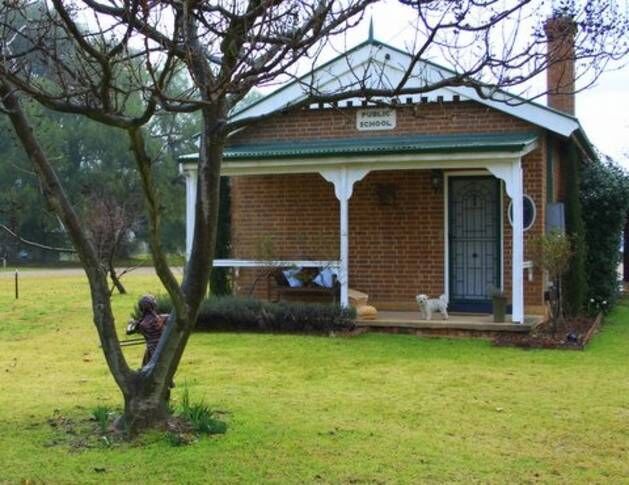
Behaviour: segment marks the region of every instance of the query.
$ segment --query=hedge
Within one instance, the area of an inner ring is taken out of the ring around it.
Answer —
[[[211,297],[203,301],[200,307],[196,325],[196,330],[218,330],[241,331],[320,333],[326,334],[336,331],[349,331],[353,329],[356,313],[353,308],[343,308],[337,305],[283,302],[275,303],[255,299],[232,296]],[[167,296],[158,296],[158,313],[170,313],[172,309],[172,304]],[[132,317],[137,319],[139,315],[139,310],[136,306]]]
[[[563,309],[568,316],[575,316],[581,313],[586,299],[588,282],[586,270],[586,242],[582,203],[580,196],[581,163],[574,143],[564,146],[565,167],[567,176],[566,180],[565,215],[566,231],[572,242],[572,248],[573,254],[570,265],[563,279]]]
[[[619,281],[617,271],[621,255],[619,250],[622,233],[629,208],[629,175],[609,159],[602,162],[593,162],[582,166],[581,199],[585,229],[585,236],[587,245],[586,268],[589,284],[585,307],[592,313],[611,309],[619,294]]]

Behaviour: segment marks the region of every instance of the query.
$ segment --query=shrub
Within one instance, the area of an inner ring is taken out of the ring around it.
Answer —
[[[92,409],[92,419],[98,424],[100,432],[103,434],[106,433],[108,425],[110,415],[110,411],[108,407],[103,405],[99,405]]]
[[[354,321],[356,314],[354,308],[343,308],[338,305],[334,305],[284,302],[274,303],[256,299],[231,296],[211,297],[202,302],[198,313],[196,328],[200,330],[230,330],[253,331],[318,333],[328,333],[336,331],[346,331],[354,328]],[[169,313],[172,308],[168,297],[160,296],[158,300],[158,312],[163,313]],[[139,309],[135,309],[134,318],[139,314]]]
[[[606,311],[612,308],[619,295],[619,286],[617,270],[620,259],[620,240],[629,207],[629,176],[617,165],[608,159],[602,162],[593,162],[584,166],[582,170],[581,197],[585,227],[585,236],[588,249],[586,259],[586,268],[589,279],[589,285],[587,297],[589,312],[596,312],[600,310]]]
[[[570,238],[572,245],[572,257],[563,279],[563,309],[569,316],[575,316],[581,312],[586,298],[587,288],[587,281],[585,264],[586,254],[585,232],[582,207],[580,197],[580,188],[581,164],[574,143],[570,143],[565,149],[564,154],[566,173],[570,175],[566,176],[566,198],[565,203],[566,231]]]
[[[227,430],[227,424],[216,417],[217,412],[213,410],[202,401],[195,403],[191,402],[188,387],[184,386],[182,398],[172,413],[174,418],[170,420],[168,430],[164,436],[167,442],[172,446],[178,447],[188,445],[196,441],[201,434],[213,435],[214,434],[224,434]]]
[[[552,286],[550,290],[550,315],[553,331],[554,332],[558,324],[563,318],[565,300],[562,297],[562,279],[570,267],[573,257],[570,238],[566,235],[558,231],[554,231],[548,234],[537,237],[533,242],[533,257],[536,266],[540,267],[548,273]]]
[[[274,303],[248,298],[225,297],[223,298],[211,298],[204,301],[198,317],[197,328],[209,330],[216,329],[269,331],[286,332],[327,333],[335,331],[351,330],[354,326],[355,310],[351,308],[343,308],[337,305],[297,303],[284,302]]]
[[[226,423],[214,417],[214,412],[204,402],[191,403],[188,389],[185,387],[179,411],[179,415],[187,421],[193,427],[196,432],[206,434],[224,434],[227,429]]]

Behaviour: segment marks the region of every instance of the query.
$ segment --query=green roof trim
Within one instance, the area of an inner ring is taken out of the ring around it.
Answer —
[[[362,137],[308,140],[274,141],[259,143],[236,144],[226,147],[224,151],[224,161],[262,160],[266,159],[327,157],[341,155],[347,156],[368,154],[377,155],[435,153],[502,152],[520,152],[538,139],[538,133],[479,134],[423,135],[412,135],[366,138]],[[196,161],[196,154],[181,156],[180,161],[185,162]]]

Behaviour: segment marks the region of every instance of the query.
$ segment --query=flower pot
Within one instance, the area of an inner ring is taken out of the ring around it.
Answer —
[[[493,306],[493,310],[494,322],[500,323],[505,322],[506,316],[507,298],[503,296],[494,296],[492,299]]]

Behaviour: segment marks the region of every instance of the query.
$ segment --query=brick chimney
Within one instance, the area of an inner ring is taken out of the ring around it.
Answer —
[[[548,40],[547,49],[547,106],[571,115],[575,115],[575,35],[577,31],[576,24],[569,15],[555,14],[546,21],[544,28]]]

